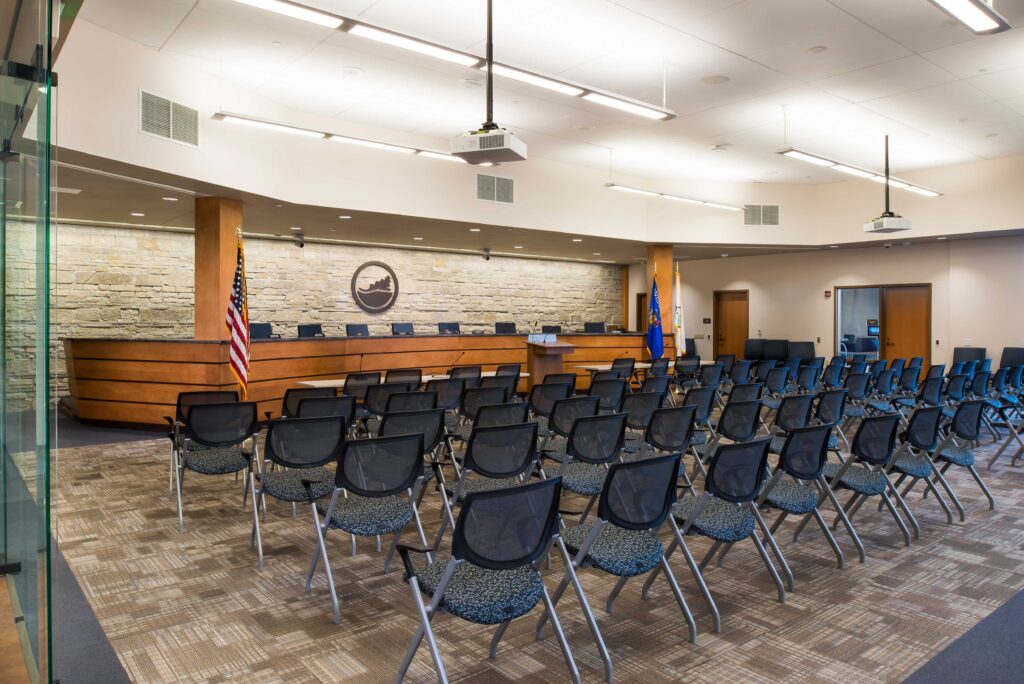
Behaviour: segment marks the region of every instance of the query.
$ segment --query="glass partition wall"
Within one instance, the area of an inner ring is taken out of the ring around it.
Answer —
[[[0,630],[15,630],[25,662],[24,672],[4,675],[5,681],[52,681],[53,668],[51,556],[53,549],[50,507],[52,477],[50,447],[49,288],[51,189],[54,185],[50,147],[50,131],[52,95],[51,48],[51,9],[60,5],[43,0],[21,0],[0,13],[0,241],[0,480],[0,591],[8,596],[10,609],[3,612]]]
[[[877,287],[836,287],[836,341],[838,354],[863,354],[870,360],[879,358],[880,312],[880,297],[881,289]]]

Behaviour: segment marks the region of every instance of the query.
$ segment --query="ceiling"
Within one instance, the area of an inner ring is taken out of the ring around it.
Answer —
[[[893,173],[1024,153],[1024,27],[989,36],[975,36],[926,0],[495,0],[495,56],[501,62],[661,106],[665,84],[665,103],[678,117],[655,123],[509,80],[496,80],[496,117],[526,140],[533,156],[604,169],[612,159],[613,172],[662,180],[707,180],[812,183],[848,180],[841,175],[774,154],[784,144],[869,169],[880,167],[882,134],[891,134]],[[165,53],[296,110],[435,137],[441,150],[450,137],[483,121],[483,89],[466,87],[466,81],[483,82],[480,72],[226,0],[88,0],[78,17]],[[483,54],[484,0],[300,0],[305,4],[475,54]],[[996,7],[1015,26],[1024,26],[1024,2],[997,0]],[[728,79],[716,85],[704,81],[719,75]]]

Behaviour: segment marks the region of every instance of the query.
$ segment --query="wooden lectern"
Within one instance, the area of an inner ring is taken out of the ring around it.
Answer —
[[[542,384],[545,375],[564,372],[563,355],[574,353],[575,349],[573,345],[560,342],[549,343],[527,342],[528,387],[532,388],[534,384]]]

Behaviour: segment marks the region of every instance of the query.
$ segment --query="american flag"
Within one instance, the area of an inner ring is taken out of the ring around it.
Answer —
[[[231,369],[236,378],[241,389],[241,395],[244,400],[247,395],[247,390],[250,348],[249,326],[244,261],[244,253],[241,237],[239,237],[237,249],[237,265],[226,317],[226,326],[231,336],[231,341],[229,353]]]

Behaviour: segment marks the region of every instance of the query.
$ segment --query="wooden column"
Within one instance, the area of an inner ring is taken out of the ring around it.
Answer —
[[[194,309],[195,314],[194,337],[200,340],[217,340],[230,338],[225,324],[228,299],[236,266],[236,229],[242,225],[242,203],[238,200],[220,197],[200,197],[195,200]]]
[[[648,306],[650,306],[652,295],[650,289],[656,268],[660,305],[662,331],[667,335],[672,333],[674,329],[672,321],[672,291],[674,274],[673,269],[673,245],[647,245],[646,285],[648,296]]]

